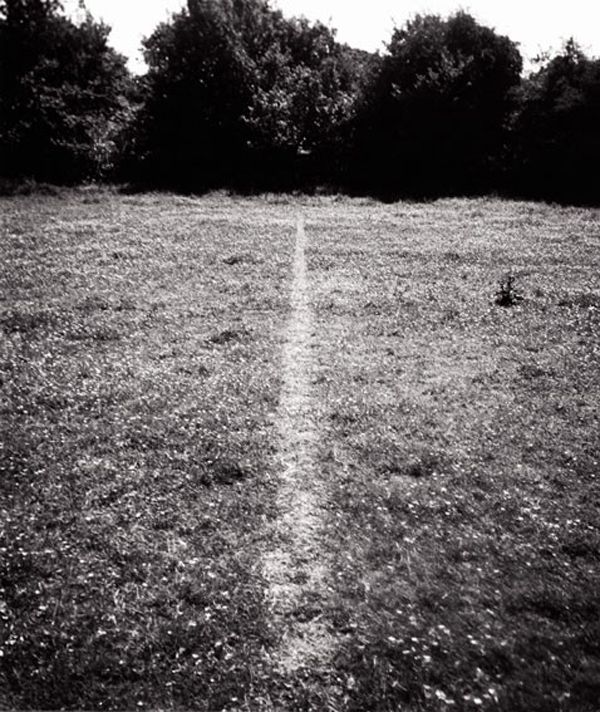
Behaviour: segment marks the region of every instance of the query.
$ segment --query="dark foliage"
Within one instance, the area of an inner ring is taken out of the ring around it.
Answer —
[[[588,59],[571,39],[559,55],[550,60],[533,75],[522,83],[519,96],[520,102],[513,128],[515,159],[513,182],[515,189],[526,196],[572,202],[599,202],[600,198],[600,185],[593,177],[600,162],[600,60]]]
[[[119,179],[137,187],[159,187],[188,191],[225,187],[244,191],[310,189],[323,186],[387,198],[499,193],[568,202],[600,203],[599,182],[590,179],[600,159],[600,60],[588,59],[571,39],[559,55],[544,62],[533,76],[521,79],[522,60],[515,43],[460,11],[446,19],[433,15],[417,16],[395,31],[385,56],[355,50],[336,41],[335,32],[323,24],[286,18],[265,0],[188,0],[186,8],[156,28],[143,44],[149,73],[134,81],[127,72],[123,58],[106,45],[109,28],[88,16],[79,25],[64,16],[59,0],[0,0],[0,172],[4,178],[60,183],[102,178]]]
[[[497,305],[504,307],[513,307],[524,299],[516,283],[516,276],[511,272],[507,272],[499,281],[495,301]]]
[[[114,148],[113,140],[119,125],[126,117],[128,107],[125,97],[128,81],[125,59],[107,46],[108,26],[94,22],[89,13],[81,24],[76,24],[62,15],[60,3],[55,0],[0,0],[0,164],[4,175],[10,177],[26,177],[55,182],[73,182],[101,175],[110,169]]]
[[[192,189],[225,185],[246,188],[261,186],[288,188],[304,182],[307,174],[320,164],[327,147],[331,147],[337,126],[347,117],[356,80],[356,54],[336,43],[332,32],[320,23],[312,25],[305,20],[288,20],[262,0],[189,0],[187,8],[159,27],[145,42],[145,54],[149,67],[146,102],[132,131],[127,169],[139,181]]]
[[[379,71],[363,97],[355,122],[351,177],[360,186],[394,195],[413,194],[417,195],[482,192],[490,189],[499,174],[507,138],[505,125],[510,111],[510,90],[519,83],[522,61],[514,42],[477,23],[470,15],[460,12],[445,20],[437,16],[419,16],[395,32]]]

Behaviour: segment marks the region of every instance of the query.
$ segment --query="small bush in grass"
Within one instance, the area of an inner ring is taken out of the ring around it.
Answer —
[[[509,272],[499,281],[499,288],[496,294],[496,304],[503,307],[512,307],[524,299],[516,284],[516,277],[513,273]]]

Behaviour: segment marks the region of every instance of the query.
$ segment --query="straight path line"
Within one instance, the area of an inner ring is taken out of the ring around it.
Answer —
[[[263,571],[268,587],[267,591],[273,623],[281,632],[281,643],[273,655],[275,664],[285,673],[302,668],[319,669],[330,660],[335,641],[322,622],[319,602],[325,600],[327,567],[322,545],[323,497],[316,457],[317,430],[316,411],[311,385],[313,368],[312,343],[312,311],[310,305],[305,252],[307,241],[303,217],[297,219],[291,298],[291,313],[283,349],[282,387],[277,419],[279,440],[280,480],[277,500],[279,515],[273,529],[274,547],[263,559]]]

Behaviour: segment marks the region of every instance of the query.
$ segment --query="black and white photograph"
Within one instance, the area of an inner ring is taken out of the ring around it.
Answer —
[[[597,0],[369,0],[0,0],[0,711],[343,712],[600,712],[600,5]]]

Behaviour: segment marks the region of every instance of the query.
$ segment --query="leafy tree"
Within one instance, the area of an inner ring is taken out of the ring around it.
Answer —
[[[127,113],[126,93],[129,80],[124,58],[107,46],[109,28],[94,21],[88,13],[83,23],[77,25],[63,15],[60,3],[55,0],[2,0],[0,4],[0,160],[4,174],[15,176],[31,176],[39,179],[69,182],[96,176],[110,167],[113,135]]]
[[[145,42],[145,56],[149,65],[147,102],[139,117],[132,143],[132,154],[139,157],[138,178],[187,187],[262,183],[280,184],[295,180],[299,155],[311,155],[317,164],[337,125],[346,115],[356,80],[349,59],[328,28],[319,23],[312,25],[305,20],[288,20],[262,0],[189,0],[187,8],[173,17],[171,22],[160,25]]]
[[[395,32],[379,70],[364,95],[355,125],[356,174],[363,176],[369,184],[391,193],[404,192],[420,194],[488,190],[495,178],[502,160],[506,138],[505,128],[510,109],[511,90],[519,83],[522,61],[516,46],[512,41],[479,24],[468,14],[459,12],[445,20],[435,15],[417,16]]]
[[[139,159],[137,178],[152,182],[198,186],[206,183],[211,175],[218,183],[233,171],[247,142],[247,131],[239,119],[250,98],[254,81],[251,61],[237,40],[231,10],[216,2],[194,2],[190,0],[187,9],[174,16],[171,22],[160,24],[144,44],[146,60],[150,68],[146,80],[148,97],[136,123],[131,153]]]
[[[281,184],[285,183],[282,174],[291,172],[292,178],[307,183],[330,181],[334,176],[333,164],[338,156],[342,127],[351,116],[359,84],[364,58],[336,42],[333,32],[321,23],[311,25],[304,19],[281,22],[284,32],[269,49],[275,56],[271,67],[260,62],[257,88],[245,118],[251,130],[251,147],[263,157],[261,163]]]
[[[559,54],[542,65],[539,70],[523,82],[519,95],[519,106],[514,118],[515,170],[514,178],[517,189],[522,193],[533,197],[580,202],[600,202],[600,189],[594,177],[600,160],[600,61],[587,58],[574,41],[570,39]]]

